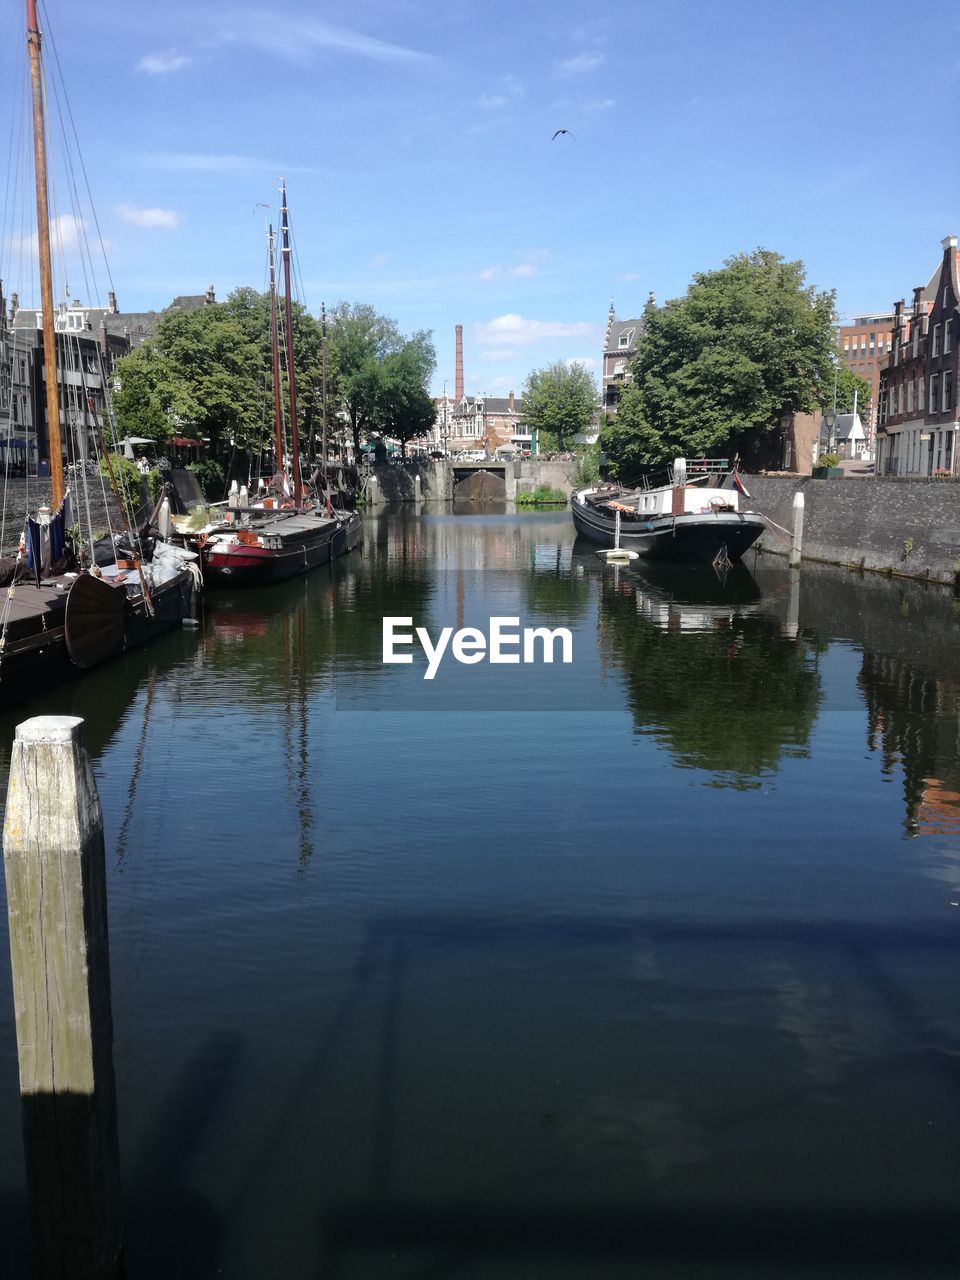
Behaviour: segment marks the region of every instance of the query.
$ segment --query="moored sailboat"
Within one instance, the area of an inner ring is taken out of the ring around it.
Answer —
[[[224,519],[186,537],[201,553],[204,580],[207,585],[256,586],[281,581],[303,574],[354,549],[361,542],[361,522],[357,512],[337,509],[316,490],[304,485],[301,464],[293,338],[289,219],[285,183],[281,188],[281,249],[284,277],[284,328],[289,405],[290,475],[285,467],[285,439],[282,398],[278,307],[272,226],[268,229],[274,424],[276,471],[269,487],[270,495],[252,503],[242,495],[224,514]]]
[[[27,520],[18,552],[0,568],[6,592],[0,614],[0,704],[21,701],[59,680],[151,639],[154,634],[180,623],[190,613],[198,579],[190,564],[197,558],[187,550],[144,541],[128,524],[126,554],[118,557],[113,539],[113,563],[98,564],[92,540],[86,553],[74,531],[71,498],[64,481],[57,338],[55,322],[41,47],[36,0],[25,0],[33,116],[33,136],[46,421],[48,437],[52,509]],[[97,422],[93,404],[88,397],[86,407]]]

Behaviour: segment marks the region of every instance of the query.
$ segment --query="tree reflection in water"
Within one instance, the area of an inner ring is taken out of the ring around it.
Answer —
[[[602,653],[622,670],[637,731],[654,733],[681,766],[711,771],[714,785],[743,789],[759,787],[763,774],[776,771],[785,752],[805,755],[822,696],[813,647],[803,636],[791,640],[780,617],[764,612],[759,588],[750,573],[740,564],[724,579],[712,571],[675,566],[603,573],[600,590],[599,623]]]

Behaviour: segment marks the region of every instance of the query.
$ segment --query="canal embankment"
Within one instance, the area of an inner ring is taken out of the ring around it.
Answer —
[[[778,476],[746,476],[745,481],[751,497],[741,499],[741,508],[758,511],[785,530],[792,529],[794,496],[802,492],[804,499],[803,558],[862,569],[955,585],[960,574],[960,487],[956,482],[930,478],[834,479]],[[787,556],[790,546],[789,537],[769,526],[761,541],[762,551]]]

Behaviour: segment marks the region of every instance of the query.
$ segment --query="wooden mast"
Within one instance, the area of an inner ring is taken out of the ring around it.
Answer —
[[[52,507],[56,512],[63,500],[64,492],[57,373],[57,360],[52,281],[52,266],[50,241],[43,94],[40,59],[41,37],[38,25],[36,0],[27,0],[27,34],[32,92],[37,214],[47,422],[52,486]]]
[[[277,305],[275,271],[275,243],[272,222],[268,231],[271,325],[272,366],[275,430],[276,468],[276,481],[280,484],[284,467],[283,458],[283,429],[280,381],[280,372]]]
[[[281,187],[282,196],[281,219],[281,246],[284,274],[284,303],[291,428],[291,455],[293,474],[293,493],[295,506],[299,508],[302,504],[302,487],[300,471],[296,395],[295,364],[293,354],[293,332],[291,290],[291,255],[285,183]]]
[[[329,500],[329,487],[327,483],[327,449],[328,445],[327,428],[327,323],[325,307],[323,301],[321,305],[322,325],[322,471],[325,490]]]

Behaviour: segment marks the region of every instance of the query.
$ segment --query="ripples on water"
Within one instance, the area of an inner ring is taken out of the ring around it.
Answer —
[[[175,634],[2,720],[4,762],[15,722],[29,714],[63,710],[85,716],[106,822],[117,1065],[130,1276],[516,1276],[780,1274],[790,1257],[822,1260],[817,1274],[869,1275],[899,1256],[903,1275],[933,1274],[959,1191],[957,1148],[960,653],[955,603],[943,593],[806,566],[798,579],[764,558],[728,576],[602,567],[561,515],[368,519],[364,555],[282,588],[210,600],[203,635]],[[574,632],[572,667],[444,667],[431,687],[414,667],[381,666],[381,616],[409,616],[431,629],[483,622],[494,612]],[[5,942],[0,1028],[0,1224],[22,1262],[22,1181],[14,1040]]]

